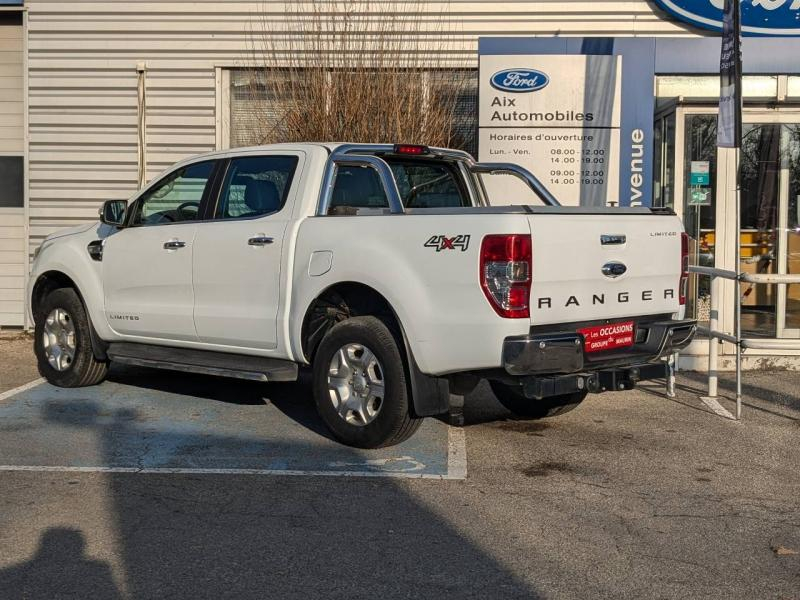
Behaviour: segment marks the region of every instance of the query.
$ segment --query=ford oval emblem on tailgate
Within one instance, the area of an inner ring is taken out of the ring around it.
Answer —
[[[603,265],[602,269],[602,273],[607,277],[612,278],[616,278],[622,275],[627,271],[627,267],[623,263],[617,262],[610,262]]]

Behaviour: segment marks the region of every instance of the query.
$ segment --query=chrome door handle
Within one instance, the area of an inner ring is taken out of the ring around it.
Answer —
[[[163,248],[167,250],[173,250],[185,247],[187,243],[179,240],[171,240],[163,243]]]
[[[248,244],[252,246],[262,246],[274,243],[274,238],[266,236],[262,234],[258,235],[253,237],[248,240]]]

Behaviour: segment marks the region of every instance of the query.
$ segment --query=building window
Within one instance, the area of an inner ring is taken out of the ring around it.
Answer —
[[[271,72],[271,84],[267,86],[263,71],[244,69],[231,69],[230,110],[230,147],[258,145],[271,141],[281,141],[280,128],[291,102],[289,98],[290,90],[297,91],[297,85],[289,86],[289,72]],[[477,119],[478,73],[476,69],[463,70],[428,70],[422,80],[426,88],[425,97],[436,102],[437,96],[454,98],[451,146],[477,155]],[[322,115],[330,112],[330,106],[319,106]],[[387,143],[405,141],[416,142],[421,140],[383,140]],[[286,87],[280,84],[282,80],[287,83]]]
[[[454,134],[454,140],[452,144],[454,148],[467,151],[473,156],[477,158],[478,152],[477,134],[478,126],[478,90],[479,82],[477,69],[455,74],[458,78],[454,80],[453,71],[443,71],[430,72],[431,92],[435,95],[449,90],[457,94],[455,103],[454,118],[452,125]]]
[[[286,96],[278,92],[279,85],[267,86],[258,72],[244,69],[235,69],[231,71],[230,116],[230,147],[234,148],[264,144],[274,128],[278,127],[289,106]],[[272,77],[276,79],[281,78],[281,73],[273,73]],[[288,82],[288,73],[284,78]]]
[[[23,208],[24,204],[24,158],[20,156],[0,156],[0,207],[5,208]]]

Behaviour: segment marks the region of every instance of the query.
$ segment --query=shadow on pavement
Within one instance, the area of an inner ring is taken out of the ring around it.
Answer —
[[[118,365],[113,365],[108,378],[112,382],[162,392],[189,395],[230,404],[245,405],[262,405],[271,403],[286,416],[315,433],[329,439],[333,439],[318,415],[312,394],[310,372],[301,369],[299,381],[292,383],[262,383],[198,375],[190,375],[162,370]],[[496,400],[487,383],[483,381],[464,401],[464,427],[499,421],[530,420],[525,418],[518,418],[507,410]],[[450,422],[447,414],[434,417],[445,423]]]
[[[110,518],[120,541],[126,597],[133,598],[431,598],[538,598],[538,592],[453,527],[443,515],[437,514],[416,500],[407,481],[375,478],[249,476],[245,475],[109,473],[103,476],[109,487],[113,509]],[[30,562],[4,572],[0,584],[4,597],[58,598],[62,597],[117,598],[107,565],[85,558],[81,533],[51,530],[43,538],[41,551]],[[132,410],[119,410],[110,414],[88,399],[69,407],[54,401],[43,408],[45,420],[80,429],[95,439],[109,465],[113,465],[122,440],[140,440],[148,437]],[[162,427],[156,436],[168,448],[190,448],[209,461],[208,449],[240,444],[242,453],[259,447],[255,442]],[[229,381],[220,383],[226,390],[208,388],[203,381],[205,397],[256,399],[257,394],[248,385]],[[191,376],[171,376],[172,381],[149,382],[180,394],[193,394],[196,384]],[[319,448],[287,439],[295,453],[319,452]],[[365,453],[347,448],[348,460],[364,462]],[[418,484],[461,487],[467,483],[436,481]],[[458,501],[446,510],[461,510]]]
[[[546,423],[552,421],[548,419],[541,419],[537,420],[522,416],[517,416],[502,406],[496,398],[489,385],[486,381],[482,381],[469,395],[465,397],[463,411],[465,428],[490,423],[504,423],[511,427],[516,423]],[[580,410],[583,406],[579,406],[576,410]]]
[[[163,370],[140,367],[121,366],[112,364],[107,380],[116,383],[168,393],[183,394],[216,401],[241,405],[260,405],[267,404],[264,397],[266,385],[262,383],[199,375],[189,375]],[[230,392],[235,388],[235,394]],[[271,387],[277,384],[270,384]]]
[[[797,394],[783,393],[765,386],[748,383],[748,372],[743,372],[742,392],[745,406],[777,416],[797,421],[800,413],[800,398]],[[694,392],[701,396],[707,393],[708,374],[700,372],[683,372],[679,375],[683,380],[691,382],[694,387],[684,387],[688,391]],[[718,380],[719,391],[724,393],[729,399],[734,399],[736,390],[734,374],[725,372],[721,374]],[[777,412],[770,408],[778,408],[791,411],[792,415],[781,412]]]
[[[162,370],[128,366],[112,365],[108,380],[112,382],[162,392],[186,395],[237,405],[263,405],[271,403],[286,416],[315,433],[329,439],[333,439],[325,425],[318,416],[311,392],[311,384],[308,372],[301,371],[299,381],[291,383],[263,383],[200,375],[189,375]]]
[[[98,600],[123,598],[113,580],[111,570],[107,563],[89,558],[84,553],[86,544],[83,534],[78,530],[67,528],[50,528],[42,534],[37,551],[33,558],[23,563],[0,570],[0,593],[5,598],[22,598],[36,600],[51,600],[59,598],[80,598],[91,597]]]

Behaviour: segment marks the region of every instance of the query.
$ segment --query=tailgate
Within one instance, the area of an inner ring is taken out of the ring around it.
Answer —
[[[615,214],[570,214],[566,211],[555,214],[538,214],[529,216],[533,242],[533,280],[531,294],[531,325],[580,322],[678,312],[681,269],[681,239],[682,225],[677,216],[633,213],[620,209]]]

